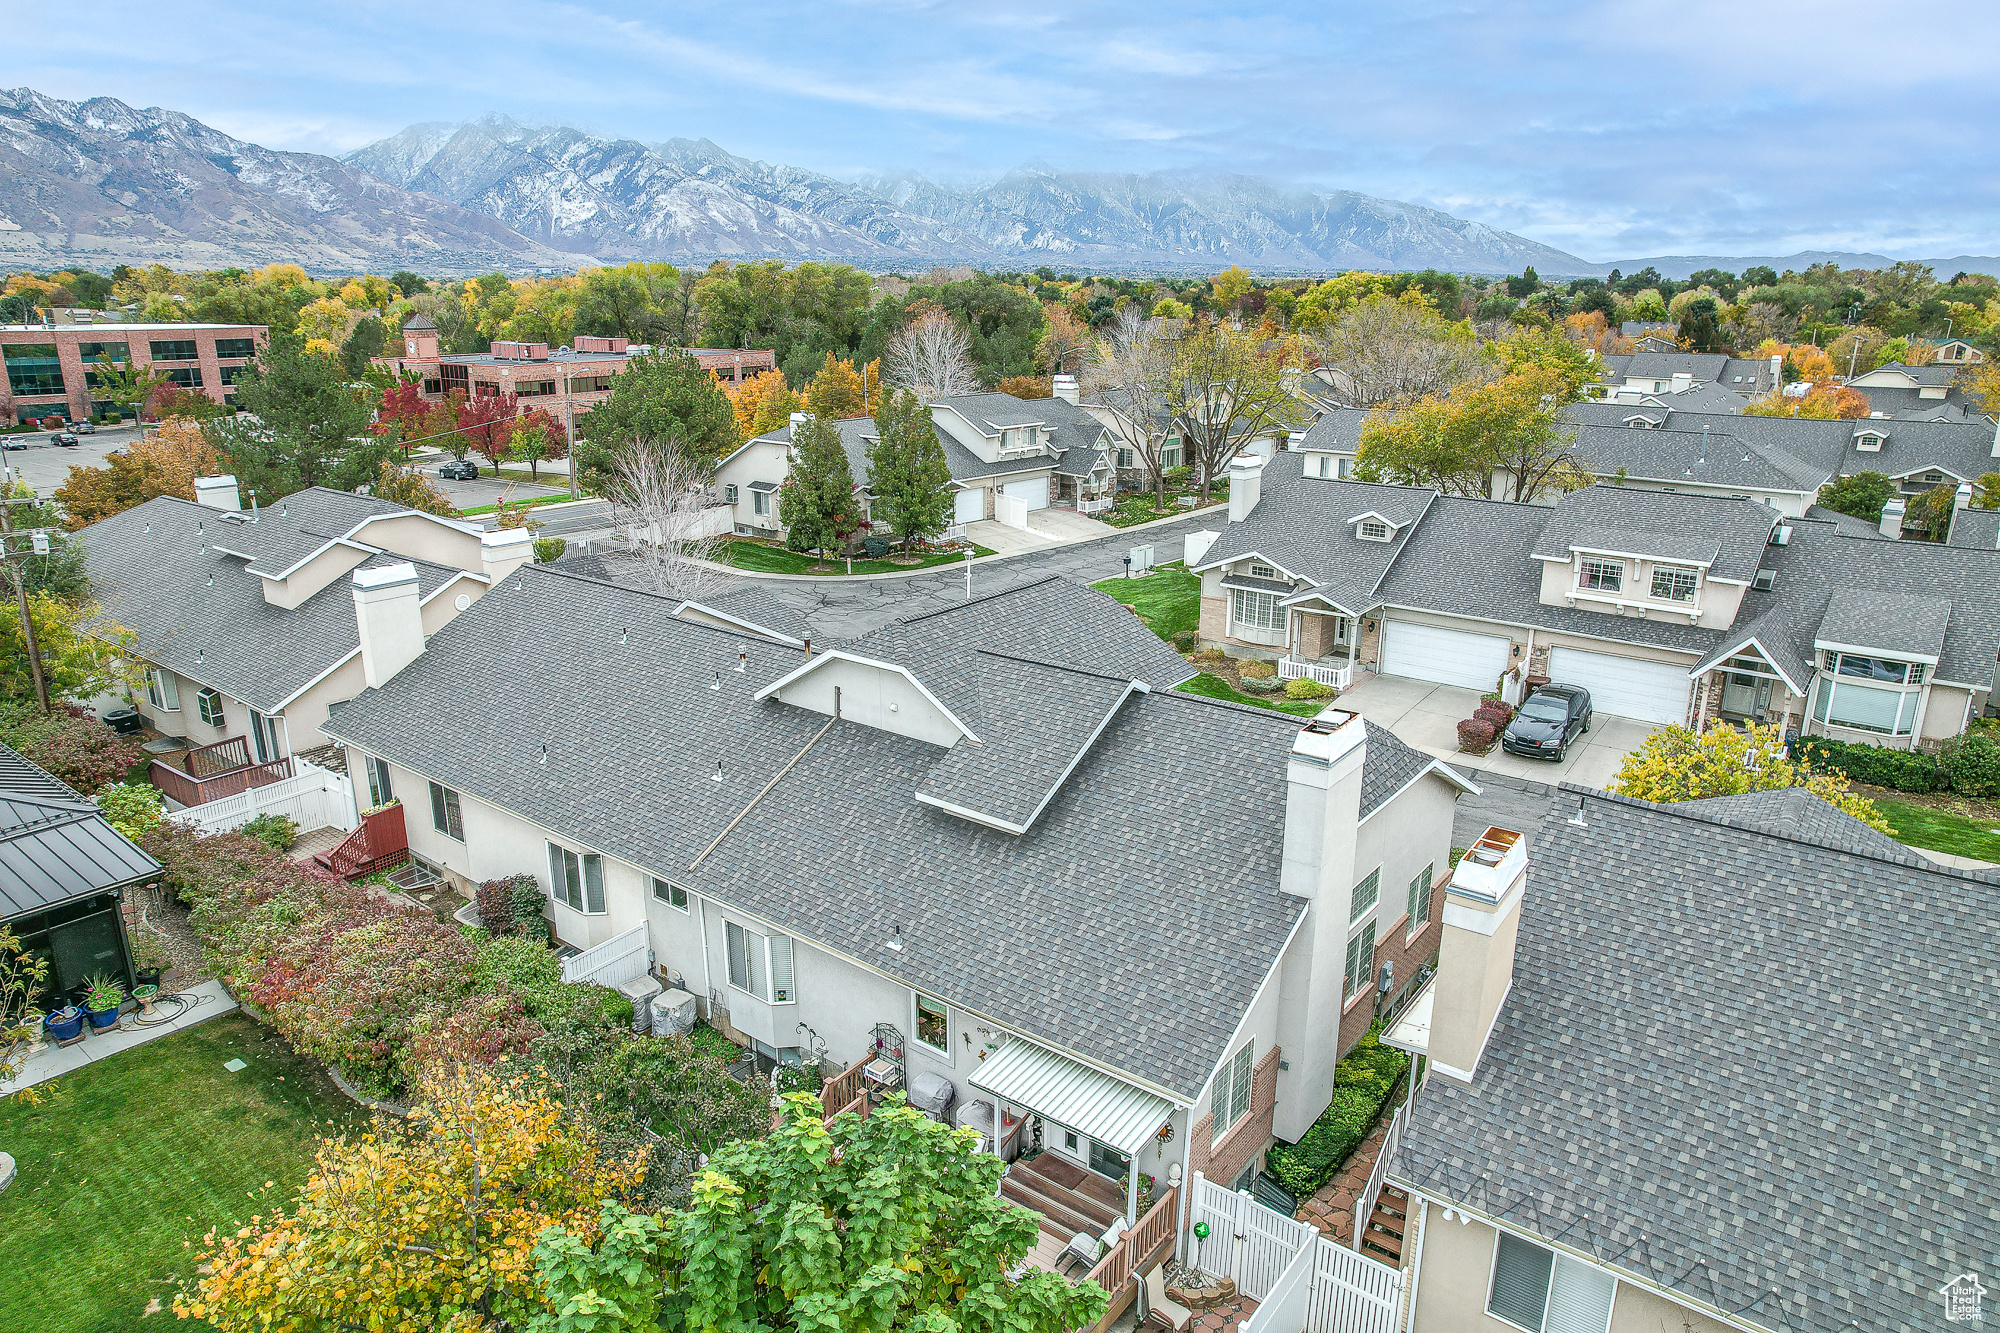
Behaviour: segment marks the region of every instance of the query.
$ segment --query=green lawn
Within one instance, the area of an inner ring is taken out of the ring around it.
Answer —
[[[1870,796],[1874,803],[1890,823],[1898,840],[1913,847],[1944,852],[2000,864],[2000,834],[1993,831],[2000,826],[2000,819],[1977,820],[1963,815],[1880,796]]]
[[[1112,526],[1123,528],[1163,518],[1184,516],[1201,508],[1198,491],[1190,492],[1168,493],[1166,509],[1155,508],[1153,492],[1127,494],[1120,498],[1112,510],[1092,516]],[[1227,482],[1219,482],[1211,490],[1209,505],[1227,500]],[[1197,500],[1196,506],[1180,506],[1175,503],[1176,498],[1184,498],[1191,495]]]
[[[1134,608],[1142,620],[1162,638],[1170,640],[1175,632],[1197,630],[1200,611],[1200,577],[1187,571],[1181,562],[1174,562],[1140,578],[1114,578],[1095,583],[1092,587]]]
[[[725,563],[751,571],[811,575],[844,575],[851,571],[845,559],[828,559],[823,566],[815,556],[767,543],[736,539],[723,539],[719,558]],[[913,571],[943,564],[964,563],[964,552],[940,552],[906,564],[887,559],[853,561],[851,572],[857,574]],[[992,555],[994,550],[976,545],[972,548],[977,558]]]
[[[507,506],[511,508],[532,507],[562,503],[572,503],[571,498],[566,492],[552,495],[536,495],[527,497],[508,499]],[[458,510],[459,516],[474,516],[495,513],[501,506],[497,503]]]
[[[191,1250],[211,1225],[233,1224],[287,1202],[309,1169],[313,1130],[329,1122],[358,1123],[358,1111],[315,1066],[297,1057],[274,1035],[242,1014],[231,1014],[98,1062],[0,1103],[0,1143],[18,1159],[19,1176],[0,1201],[0,1328],[55,1333],[108,1333],[190,1326],[172,1316],[173,1276],[187,1273]],[[243,1058],[249,1067],[231,1074],[222,1065]],[[143,1316],[154,1298],[161,1312]]]
[[[1281,693],[1270,696],[1255,696],[1237,690],[1221,678],[1206,671],[1175,687],[1176,689],[1209,698],[1250,705],[1303,717],[1316,716],[1331,700],[1290,700]]]

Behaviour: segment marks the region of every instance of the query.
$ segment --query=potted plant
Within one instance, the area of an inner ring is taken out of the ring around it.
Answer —
[[[134,959],[137,985],[157,987],[164,971],[172,966],[172,956],[166,949],[162,940],[155,934],[149,931],[139,935],[134,944]]]
[[[132,996],[140,1004],[142,1014],[151,1015],[154,1011],[154,1005],[158,992],[158,986],[154,984],[140,984],[133,989]]]
[[[74,1004],[68,1004],[48,1014],[44,1020],[48,1036],[59,1044],[66,1044],[80,1039],[84,1016],[82,1011]]]
[[[124,995],[123,987],[106,974],[97,974],[85,979],[84,1011],[94,1031],[108,1030],[117,1023]]]

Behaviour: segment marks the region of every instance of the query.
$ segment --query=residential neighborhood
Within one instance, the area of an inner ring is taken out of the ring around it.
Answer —
[[[1868,267],[1800,254],[1797,263],[1410,266],[905,264],[710,256],[515,267],[47,265],[5,278],[0,768],[0,1327],[91,1332],[169,1320],[217,1330],[969,1329],[1036,1333],[1834,1333],[1974,1324],[2000,1252],[1992,1091],[2000,821],[2000,278],[1899,260]],[[762,168],[794,199],[829,186],[684,143],[632,146],[632,162],[689,162],[712,208]]]

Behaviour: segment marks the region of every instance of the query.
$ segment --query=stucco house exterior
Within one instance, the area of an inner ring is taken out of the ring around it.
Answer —
[[[957,1105],[999,1105],[1019,1134],[1119,1196],[1127,1223],[1136,1220],[1141,1180],[1245,1179],[1275,1136],[1296,1139],[1329,1102],[1334,1059],[1365,1030],[1380,998],[1381,962],[1406,987],[1435,949],[1437,904],[1462,777],[1353,715],[1331,710],[1313,723],[1176,692],[1190,667],[1108,597],[1051,577],[816,650],[676,615],[673,600],[531,565],[328,719],[351,762],[409,805],[409,850],[464,891],[486,879],[526,872],[546,887],[556,936],[582,949],[640,930],[661,979],[694,993],[705,1016],[774,1061],[831,1065],[891,1057],[905,1083],[930,1075],[950,1083]],[[1062,1210],[1018,1170],[1006,1189],[1053,1220]],[[513,705],[496,715],[479,701],[503,688]]]
[[[234,477],[198,478],[199,503],[161,496],[81,530],[92,589],[107,622],[132,633],[130,655],[146,672],[134,706],[163,735],[184,737],[196,753],[214,747],[207,768],[278,764],[327,742],[320,729],[331,704],[367,687],[353,587],[393,569],[409,572],[407,579],[384,584],[369,596],[408,598],[424,635],[432,634],[532,556],[532,534],[524,530],[484,532],[474,526],[327,488],[309,488],[266,508],[240,510]],[[208,797],[199,771],[180,786],[156,768],[170,797],[186,805]],[[123,706],[123,700],[105,699],[101,708]]]
[[[1984,1107],[1999,1015],[1987,977],[1996,965],[1990,879],[1943,868],[1797,788],[1663,806],[1566,785],[1546,826],[1530,834],[1491,829],[1446,889],[1439,973],[1383,1038],[1417,1055],[1417,1092],[1396,1118],[1384,1184],[1401,1194],[1411,1333],[1836,1333],[1949,1327],[1941,1294],[1969,1274],[1987,1274],[2000,1237],[1990,1198],[1995,1127]]]
[[[1811,734],[1904,747],[1957,734],[1988,709],[2000,639],[2000,562],[1980,546],[1888,540],[1829,520],[1787,517],[1751,499],[1598,485],[1564,496],[1553,506],[1518,504],[1316,476],[1312,456],[1287,453],[1269,462],[1245,457],[1233,465],[1229,522],[1219,533],[1190,537],[1188,564],[1202,576],[1201,638],[1235,652],[1276,658],[1282,676],[1310,675],[1345,689],[1364,670],[1511,694],[1548,679],[1585,686],[1602,714],[1699,727],[1714,718],[1763,720]],[[1900,526],[1894,502],[1884,528]]]
[[[1024,400],[1000,392],[943,397],[930,404],[933,425],[951,471],[954,525],[999,517],[1002,498],[1018,502],[1024,512],[1060,505],[1089,513],[1108,506],[1114,485],[1107,432],[1095,418],[1061,398]],[[748,441],[717,464],[710,486],[716,497],[731,510],[736,534],[780,538],[784,534],[780,492],[791,468],[793,431],[806,417],[795,413],[791,424]],[[879,436],[872,418],[862,417],[836,422],[864,507],[868,501],[868,450]]]

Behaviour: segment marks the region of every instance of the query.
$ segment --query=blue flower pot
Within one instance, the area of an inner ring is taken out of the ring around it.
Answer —
[[[50,1040],[59,1042],[71,1040],[80,1034],[83,1021],[83,1011],[73,1006],[68,1006],[63,1009],[47,1015],[45,1019],[45,1026]]]
[[[92,1031],[101,1031],[111,1028],[116,1024],[120,1011],[120,1006],[114,1006],[106,1010],[83,1009],[83,1013],[88,1018]]]

